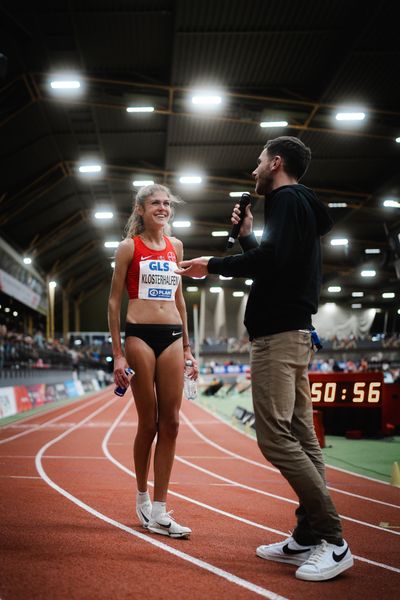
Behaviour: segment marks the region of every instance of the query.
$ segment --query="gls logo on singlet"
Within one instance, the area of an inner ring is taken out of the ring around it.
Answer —
[[[150,270],[155,271],[162,271],[166,272],[169,271],[169,262],[154,261],[150,261],[149,266]]]

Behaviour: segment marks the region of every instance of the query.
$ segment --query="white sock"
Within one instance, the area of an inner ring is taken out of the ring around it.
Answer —
[[[151,518],[154,519],[158,518],[160,515],[166,512],[166,504],[167,503],[163,502],[154,501],[152,507]]]
[[[148,491],[144,492],[137,491],[137,502],[140,504],[146,503],[146,502],[150,501],[150,497]]]

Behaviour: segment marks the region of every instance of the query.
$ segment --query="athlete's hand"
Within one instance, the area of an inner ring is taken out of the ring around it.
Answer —
[[[252,232],[253,226],[253,216],[251,212],[251,206],[249,203],[246,207],[245,215],[239,231],[239,237],[244,237],[248,235]],[[234,207],[232,212],[231,221],[233,225],[239,224],[240,220],[240,206],[238,202]]]
[[[114,381],[116,385],[125,388],[129,387],[129,380],[124,370],[129,367],[125,357],[122,356],[114,359]]]
[[[190,260],[185,260],[178,263],[179,269],[175,270],[176,274],[189,276],[195,278],[205,278],[208,274],[208,267],[209,257],[201,257]]]
[[[198,379],[199,371],[198,364],[193,355],[192,354],[190,347],[189,347],[184,350],[184,357],[185,361],[189,360],[193,363],[191,367],[185,367],[185,373],[187,368],[188,370],[188,375],[190,379],[196,380]]]

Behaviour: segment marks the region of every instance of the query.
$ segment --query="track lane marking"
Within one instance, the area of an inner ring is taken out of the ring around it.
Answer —
[[[244,518],[211,506],[194,499],[170,490],[168,490],[168,493],[175,496],[206,509],[217,513],[232,519],[237,520],[251,526],[271,532],[286,538],[289,534],[254,522]],[[112,456],[108,450],[108,441],[113,432],[117,428],[119,422],[133,403],[133,399],[128,405],[123,408],[119,416],[116,418],[114,423],[104,437],[102,444],[103,451],[113,464],[130,476],[136,479],[134,472],[129,469]],[[387,570],[392,571],[396,573],[400,573],[400,569],[395,567],[356,555],[352,556],[361,562],[363,562]],[[148,481],[149,485],[154,487],[153,482]],[[383,528],[377,527],[380,531],[385,531]],[[237,487],[242,487],[239,483]],[[298,503],[293,501],[296,505]]]
[[[77,429],[88,420],[92,418],[117,401],[113,399],[105,405],[101,407],[80,422],[51,440],[44,445],[38,452],[35,457],[35,463],[37,471],[45,483],[69,500],[90,514],[107,523],[127,533],[168,553],[178,557],[219,577],[226,580],[231,583],[255,593],[270,600],[288,600],[288,599],[267,589],[252,583],[218,567],[176,549],[166,544],[137,531],[103,514],[79,499],[60,486],[48,476],[42,464],[42,460],[47,449]]]
[[[62,414],[55,418],[33,426],[31,429],[23,431],[7,438],[0,439],[0,445],[5,443],[13,440],[36,431],[43,429],[50,424],[55,423],[61,419],[65,417],[75,413],[84,408],[90,407],[95,403],[103,400],[103,393],[99,395],[86,403],[85,404],[83,400],[83,405],[75,408],[68,412]],[[105,391],[104,395],[106,395]]]
[[[195,403],[193,403],[196,407],[211,415],[220,422],[229,427],[229,428],[251,440],[255,441],[257,440],[253,436],[231,424],[228,420],[226,420],[219,415],[213,412],[209,409],[202,405]],[[387,486],[391,486],[391,484],[387,482],[368,476],[349,471],[345,469],[334,466],[330,464],[325,465],[330,469],[337,471],[342,472],[348,475],[364,479],[380,484]],[[266,464],[264,468],[269,468]],[[347,492],[342,491],[343,494]]]
[[[211,446],[229,455],[230,456],[266,470],[278,473],[280,473],[278,469],[248,458],[234,452],[233,452],[211,440],[196,428],[187,416],[181,411],[181,415],[185,422],[194,433],[201,439]],[[327,485],[327,489],[334,491],[340,494],[346,495],[367,501],[393,508],[400,509],[400,505],[397,505],[365,496],[343,490]]]

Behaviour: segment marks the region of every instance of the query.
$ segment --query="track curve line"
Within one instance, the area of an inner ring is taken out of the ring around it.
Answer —
[[[169,490],[169,494],[173,495],[189,502],[231,518],[246,523],[246,524],[273,532],[283,537],[287,537],[288,533],[267,527],[257,523],[249,521],[231,513],[226,512],[183,495],[173,491]],[[130,407],[132,401],[129,405],[125,406],[109,429],[104,437],[102,445],[103,451],[109,460],[119,468],[131,477],[136,478],[134,472],[121,463],[112,456],[108,449],[108,442],[112,434]],[[372,560],[361,556],[353,555],[356,560],[379,568],[400,574],[400,568],[390,565]],[[285,501],[289,501],[297,505],[296,501],[266,493],[266,494]],[[191,467],[198,467],[183,459],[179,460]],[[378,530],[387,532],[389,530],[370,525]],[[348,519],[357,523],[358,520]],[[251,488],[237,484],[240,487]],[[222,477],[212,473],[213,476]],[[256,490],[261,493],[263,490]],[[200,466],[199,470],[204,470]]]
[[[231,451],[218,444],[206,436],[196,428],[196,427],[185,414],[181,410],[181,415],[184,421],[193,432],[201,439],[211,446],[232,457],[262,469],[279,473],[279,470],[268,465],[253,460]],[[387,506],[393,508],[400,509],[400,505],[393,504],[391,503],[346,491],[338,488],[327,485],[327,489],[331,491],[366,501]],[[347,471],[343,471],[347,474],[353,475],[353,473]],[[378,481],[377,479],[372,481]]]
[[[107,408],[117,400],[113,399],[73,426],[48,442],[39,450],[35,457],[35,466],[40,476],[46,484],[73,503],[93,516],[155,547],[175,556],[231,583],[270,600],[288,600],[288,599],[269,590],[204,561],[178,550],[133,529],[116,520],[111,518],[95,509],[79,499],[60,486],[48,476],[43,466],[42,461],[43,456],[48,449],[54,444],[61,440]]]
[[[101,401],[104,399],[102,394],[99,394],[98,396],[84,404],[62,414],[57,417],[36,425],[33,425],[31,429],[27,429],[19,433],[9,437],[0,440],[0,444],[3,444],[12,441],[21,437],[37,431],[47,426],[55,423],[60,420],[77,412],[78,412],[84,408],[89,407],[96,403]],[[36,419],[37,418],[44,415],[36,415]],[[104,393],[104,396],[109,395],[109,391],[108,394]],[[54,410],[58,410],[59,407],[54,409]],[[83,400],[80,401],[84,402]]]

